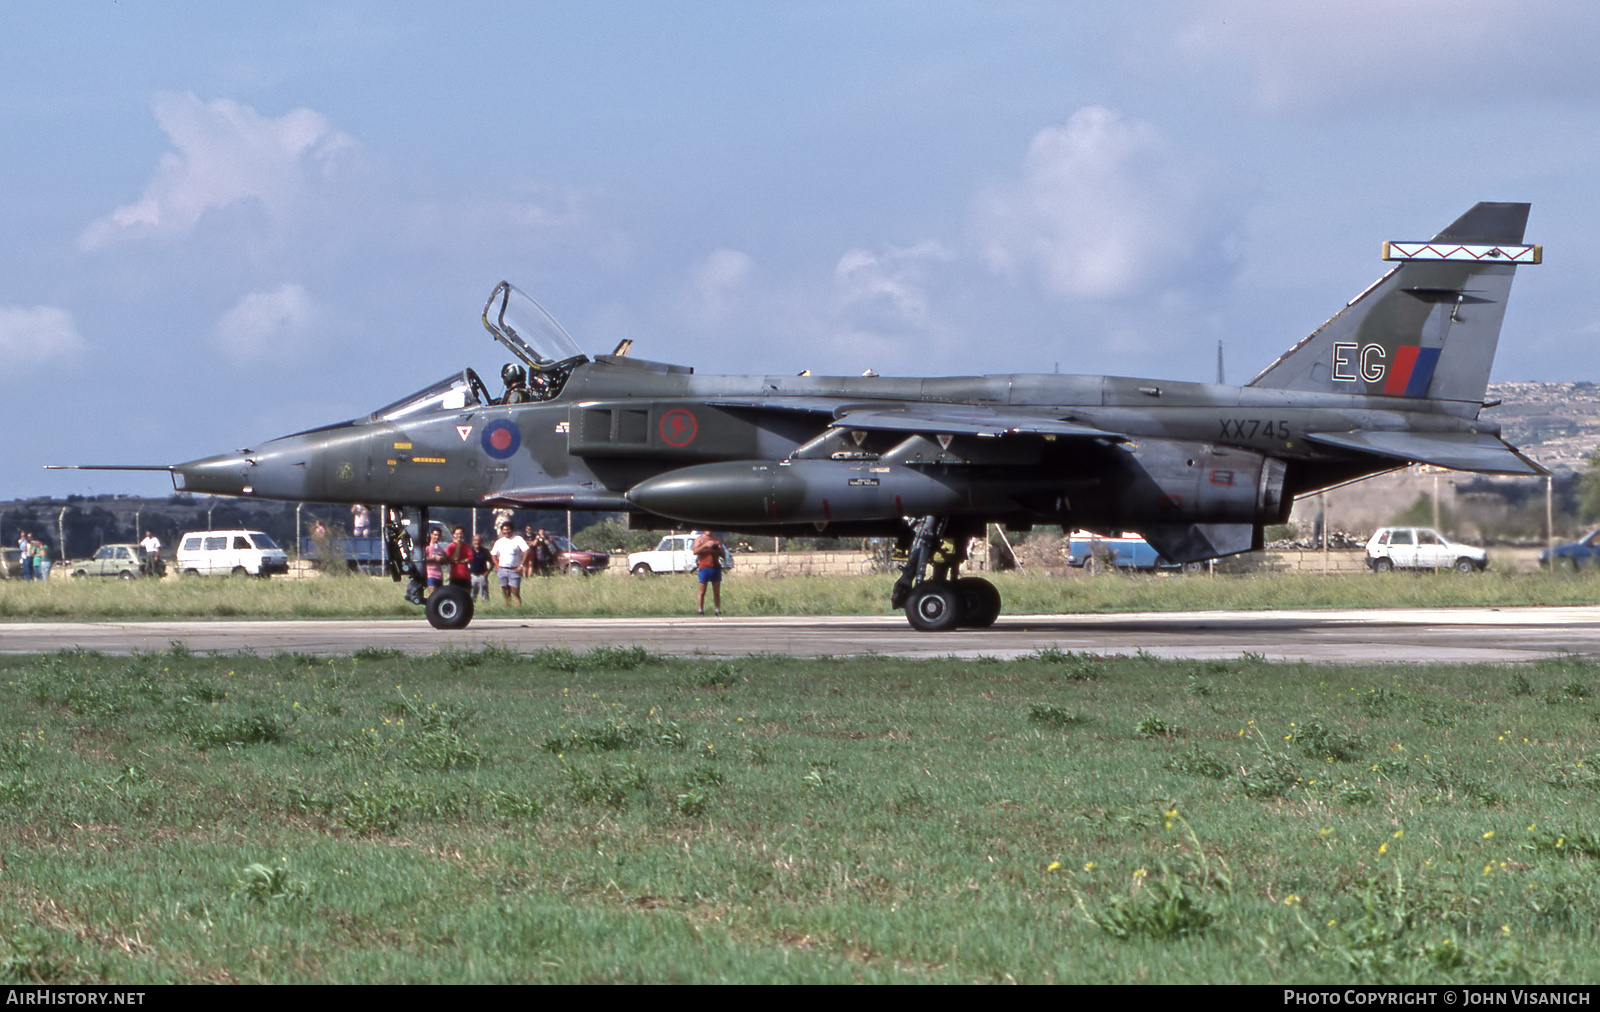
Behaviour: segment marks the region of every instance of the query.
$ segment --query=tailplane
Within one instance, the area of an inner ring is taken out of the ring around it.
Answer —
[[[1384,243],[1384,257],[1397,265],[1313,333],[1268,366],[1247,385],[1256,387],[1466,402],[1474,415],[1483,401],[1516,265],[1540,262],[1542,248],[1522,244],[1530,204],[1482,202],[1428,241]]]

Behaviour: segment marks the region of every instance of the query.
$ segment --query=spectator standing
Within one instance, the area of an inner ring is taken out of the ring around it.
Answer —
[[[33,579],[34,575],[31,533],[25,530],[20,532],[17,545],[18,549],[20,567],[22,571],[22,578],[25,582]]]
[[[516,605],[521,606],[520,588],[522,576],[521,568],[529,547],[524,538],[514,535],[512,523],[508,521],[501,524],[501,536],[492,547],[491,552],[495,560],[499,581],[505,603],[510,604],[514,598]]]
[[[467,543],[464,526],[457,525],[453,529],[453,541],[445,549],[449,564],[449,583],[456,585],[469,586],[471,582],[471,566],[473,555],[472,546]]]
[[[445,546],[440,543],[440,531],[436,528],[430,528],[429,535],[424,557],[424,566],[427,588],[432,592],[444,584],[444,565],[447,559]]]
[[[725,549],[724,543],[712,531],[705,531],[698,536],[691,547],[696,559],[699,586],[697,604],[698,614],[704,615],[704,602],[707,583],[713,587],[715,615],[721,616],[720,587]]]
[[[52,563],[48,546],[42,539],[34,538],[33,542],[34,572],[35,580],[48,581]]]
[[[472,557],[469,570],[470,574],[472,598],[480,597],[486,601],[490,600],[488,573],[492,558],[488,549],[483,543],[482,535],[474,534],[471,545]]]
[[[360,538],[370,537],[370,510],[364,504],[356,503],[351,506],[352,522],[352,536]]]
[[[161,567],[160,554],[162,546],[161,541],[153,535],[153,531],[147,529],[144,539],[139,543],[146,556],[146,564],[148,568],[148,575],[158,578],[161,574]]]

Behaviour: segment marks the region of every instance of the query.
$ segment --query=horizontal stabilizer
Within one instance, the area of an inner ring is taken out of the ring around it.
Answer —
[[[1381,431],[1356,430],[1339,433],[1309,433],[1305,438],[1317,444],[1414,463],[1428,464],[1458,470],[1493,474],[1530,476],[1549,474],[1547,470],[1493,435],[1477,433]]]
[[[1037,434],[1099,439],[1126,442],[1125,436],[1084,425],[1021,412],[1004,412],[969,406],[917,405],[901,409],[860,409],[847,411],[832,423],[833,428],[932,434],[998,436],[1009,434]]]

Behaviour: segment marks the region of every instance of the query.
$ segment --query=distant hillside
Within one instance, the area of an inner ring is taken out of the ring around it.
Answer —
[[[1484,410],[1482,417],[1502,425],[1504,439],[1553,471],[1584,471],[1586,457],[1600,447],[1600,386],[1590,382],[1524,382],[1490,383],[1487,395],[1488,401],[1501,400],[1501,405]]]

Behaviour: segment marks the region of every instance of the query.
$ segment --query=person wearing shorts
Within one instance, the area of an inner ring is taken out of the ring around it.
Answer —
[[[692,550],[696,558],[698,582],[698,614],[703,615],[706,590],[708,583],[713,588],[714,604],[714,615],[721,616],[720,584],[722,577],[722,564],[725,548],[722,541],[711,531],[701,532],[693,544]]]
[[[501,524],[501,536],[492,547],[491,553],[495,561],[499,582],[506,605],[515,602],[519,607],[522,603],[520,593],[522,560],[529,548],[526,540],[513,534],[513,526],[509,521]]]
[[[440,531],[434,527],[430,532],[425,552],[424,567],[427,587],[430,595],[444,584],[444,566],[447,560],[446,547],[440,543]]]

